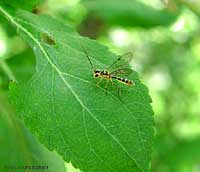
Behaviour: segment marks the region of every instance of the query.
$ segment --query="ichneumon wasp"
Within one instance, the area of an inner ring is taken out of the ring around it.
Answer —
[[[93,74],[94,78],[99,78],[101,79],[97,82],[97,86],[99,86],[100,82],[104,79],[108,81],[107,82],[105,86],[106,90],[107,90],[109,82],[110,82],[117,87],[118,91],[118,96],[119,94],[119,87],[112,82],[112,80],[115,80],[120,82],[128,86],[133,86],[135,83],[133,81],[126,78],[125,77],[131,74],[133,71],[130,67],[129,63],[130,63],[133,57],[133,54],[130,52],[124,54],[119,56],[107,69],[103,70],[96,69],[93,64],[85,48],[82,45],[82,47],[87,58],[93,70]]]

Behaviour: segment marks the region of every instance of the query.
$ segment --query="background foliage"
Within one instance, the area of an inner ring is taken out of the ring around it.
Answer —
[[[110,47],[110,49],[119,54],[128,51],[134,51],[134,56],[133,67],[139,72],[143,82],[148,86],[153,100],[153,108],[155,112],[156,126],[156,138],[152,161],[152,172],[168,172],[191,171],[196,172],[200,170],[200,124],[200,112],[199,108],[200,104],[199,76],[200,70],[200,40],[199,36],[200,28],[199,20],[200,14],[200,3],[197,1],[177,0],[165,1],[154,0],[150,1],[138,0],[134,2],[130,0],[120,1],[109,0],[105,1],[73,0],[49,0],[45,2],[38,1],[30,6],[24,6],[24,8],[29,10],[38,5],[33,11],[35,13],[49,14],[62,21],[71,25],[82,34],[96,39],[100,42]],[[9,121],[4,115],[12,112],[12,108],[7,104],[7,93],[9,81],[14,80],[23,81],[30,77],[33,72],[35,60],[32,50],[15,34],[15,30],[6,23],[3,18],[0,18],[0,93],[1,133],[15,134],[13,127],[8,129],[4,127]],[[23,129],[23,125],[19,123],[20,130],[23,138],[27,136],[27,131]],[[68,171],[72,171],[76,170],[70,164],[66,164]],[[21,145],[16,141],[10,141],[15,145]],[[44,149],[39,146],[37,149]],[[50,160],[51,155],[47,155]],[[132,7],[128,4],[133,4]],[[7,136],[8,134],[0,135]]]

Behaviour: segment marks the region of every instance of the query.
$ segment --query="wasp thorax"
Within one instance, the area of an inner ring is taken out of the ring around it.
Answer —
[[[99,77],[100,75],[100,73],[101,71],[97,69],[95,70],[94,71],[94,77]]]
[[[105,70],[100,73],[103,75],[108,75],[109,74],[108,71]]]

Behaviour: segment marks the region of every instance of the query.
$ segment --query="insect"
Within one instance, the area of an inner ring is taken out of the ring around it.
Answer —
[[[118,90],[118,94],[119,94],[119,90],[118,86],[113,83],[112,80],[115,80],[124,84],[128,86],[133,86],[135,83],[133,81],[123,77],[127,76],[133,72],[129,65],[130,61],[131,61],[133,56],[131,52],[126,53],[118,57],[107,69],[103,70],[96,69],[93,64],[85,48],[83,46],[84,53],[85,53],[90,64],[93,70],[93,75],[95,78],[99,78],[101,79],[97,82],[97,86],[99,86],[100,82],[104,79],[108,81],[107,82],[105,86],[106,90],[107,90],[109,82],[110,82],[116,86],[117,86]]]

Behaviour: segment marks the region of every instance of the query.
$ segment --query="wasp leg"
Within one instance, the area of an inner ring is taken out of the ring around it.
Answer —
[[[121,91],[118,85],[114,84],[114,82],[112,82],[112,86],[113,85],[117,88],[117,92],[119,100],[123,103],[124,103],[121,98]]]
[[[123,104],[124,102],[122,101],[121,94],[121,90],[118,86],[117,89],[119,99]]]
[[[106,94],[108,93],[108,87],[111,80],[112,83],[112,79],[108,79],[105,86]]]
[[[103,78],[102,78],[97,82],[96,86],[99,87],[99,85],[102,81]]]

